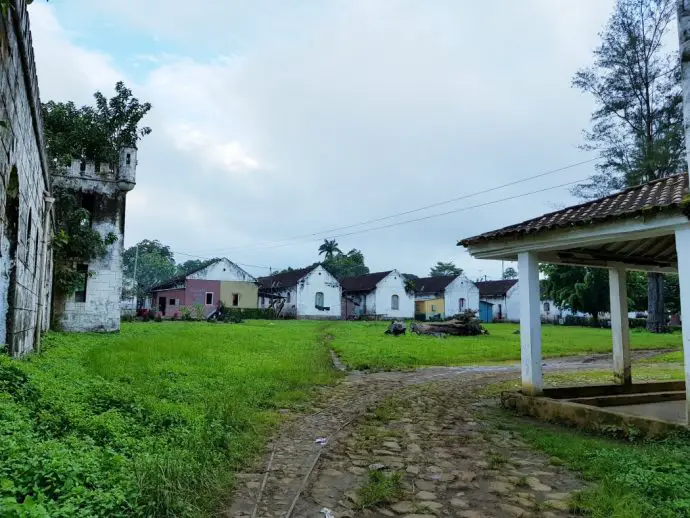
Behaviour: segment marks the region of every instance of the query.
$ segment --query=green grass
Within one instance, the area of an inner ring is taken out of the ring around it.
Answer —
[[[511,425],[532,445],[558,458],[569,468],[580,472],[593,484],[574,498],[575,512],[596,518],[673,518],[690,516],[690,442],[679,438],[658,442],[634,444],[598,437],[573,430],[557,428],[531,422]]]
[[[513,333],[519,328],[516,324],[487,324],[489,336],[436,338],[427,336],[409,335],[398,337],[383,335],[387,324],[380,322],[340,322],[331,324],[329,331],[334,337],[332,347],[337,351],[344,363],[355,369],[384,370],[436,365],[464,365],[518,361],[520,357],[519,335]],[[572,355],[596,353],[610,353],[612,348],[611,331],[605,329],[556,326],[545,325],[542,329],[544,357],[558,357]],[[631,333],[633,349],[677,348],[681,346],[681,333],[656,335],[642,330],[635,330]]]
[[[379,505],[392,502],[399,498],[403,494],[402,474],[398,472],[389,473],[385,473],[381,471],[370,471],[368,474],[368,479],[366,484],[358,490],[358,506],[362,509],[370,508]]]
[[[646,361],[653,363],[680,363],[682,364],[684,360],[683,351],[682,350],[660,355],[650,359]]]
[[[313,386],[330,383],[335,379],[320,323],[298,322],[252,322],[239,325],[172,323],[125,324],[120,335],[83,335],[49,334],[45,341],[46,353],[21,362],[0,357],[0,515],[5,516],[202,516],[212,514],[229,494],[234,472],[262,449],[265,440],[278,419],[278,408],[304,405]]]

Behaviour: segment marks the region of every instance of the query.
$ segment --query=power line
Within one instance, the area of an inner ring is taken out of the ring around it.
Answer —
[[[593,158],[564,166],[487,189],[479,191],[409,210],[344,226],[335,227],[325,230],[317,232],[295,236],[274,241],[245,245],[241,245],[224,249],[217,249],[208,251],[209,255],[215,252],[229,251],[237,249],[252,248],[264,248],[268,245],[272,245],[284,242],[300,240],[306,238],[319,236],[346,229],[353,228],[419,212],[425,210],[470,198],[543,177],[574,168],[589,163],[594,162],[602,157],[598,156]],[[268,246],[269,249],[274,247]]]
[[[363,229],[346,233],[338,234],[331,237],[338,238],[380,230],[431,219],[492,205],[503,202],[521,198],[531,195],[545,192],[581,183],[584,179],[580,179],[573,181],[564,183],[557,185],[499,199],[470,206],[420,217],[371,228]],[[299,244],[303,244],[314,240],[308,239],[303,241],[298,241],[280,244],[263,248],[268,249],[279,248]]]

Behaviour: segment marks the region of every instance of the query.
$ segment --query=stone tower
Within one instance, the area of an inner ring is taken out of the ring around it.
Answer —
[[[134,188],[136,181],[137,150],[133,148],[122,148],[119,153],[119,161],[117,165],[84,160],[73,160],[70,167],[54,171],[52,175],[52,183],[55,188],[67,189],[75,193],[83,208],[87,209],[91,215],[89,224],[105,238],[112,233],[118,238],[109,248],[105,256],[88,264],[78,265],[79,274],[83,276],[76,292],[63,300],[54,300],[53,311],[56,319],[65,331],[94,331],[111,332],[120,330],[120,303],[123,277],[122,272],[122,258],[124,249],[125,207],[126,194]]]

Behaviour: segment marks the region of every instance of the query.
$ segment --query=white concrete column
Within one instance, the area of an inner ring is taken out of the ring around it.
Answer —
[[[632,384],[631,371],[630,340],[628,313],[628,305],[625,267],[618,265],[609,269],[610,301],[611,326],[613,341],[613,361],[614,377],[617,383],[627,385]]]
[[[681,308],[682,328],[682,337],[684,357],[685,380],[686,388],[686,420],[690,415],[690,310],[690,226],[686,226],[681,229],[676,230],[675,234],[679,279]]]
[[[532,253],[525,252],[518,255],[519,284],[520,296],[520,323],[522,387],[523,393],[535,395],[541,394],[543,390],[543,382],[541,362],[541,346],[542,348],[540,304],[539,265],[536,255]]]

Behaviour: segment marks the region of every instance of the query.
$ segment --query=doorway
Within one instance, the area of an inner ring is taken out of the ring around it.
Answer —
[[[166,309],[166,304],[167,300],[165,296],[161,296],[160,298],[159,296],[159,301],[158,307],[159,305],[159,310],[162,314],[164,317]]]

